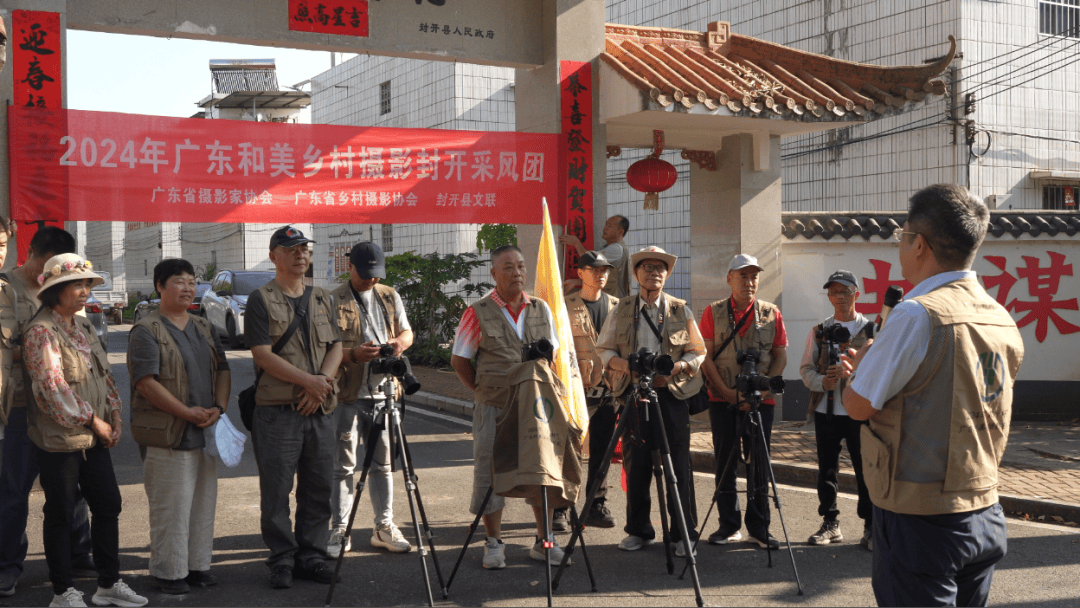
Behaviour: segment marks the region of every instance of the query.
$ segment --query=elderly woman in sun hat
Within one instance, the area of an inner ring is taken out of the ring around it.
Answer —
[[[29,433],[40,469],[40,482],[45,494],[43,541],[54,597],[51,606],[85,606],[81,592],[73,587],[70,543],[71,515],[80,488],[92,515],[91,531],[93,558],[98,570],[98,588],[92,599],[96,605],[143,606],[148,600],[134,593],[120,578],[118,522],[122,502],[109,449],[117,445],[122,433],[121,406],[104,347],[98,340],[90,322],[75,313],[83,309],[93,287],[104,282],[92,269],[91,263],[74,254],[60,254],[48,260],[39,279],[41,307],[28,325],[23,338],[23,357],[29,388]]]

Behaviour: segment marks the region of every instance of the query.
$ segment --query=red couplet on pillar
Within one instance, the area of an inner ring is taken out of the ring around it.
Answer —
[[[289,9],[288,22],[290,31],[298,31],[367,37],[369,33],[368,4],[367,0],[289,0]]]
[[[60,110],[63,105],[60,15],[54,12],[14,10],[12,14],[12,30],[9,37],[12,54],[11,70],[14,87],[14,106],[51,109]],[[51,205],[45,214],[18,215],[14,204],[11,212],[19,227],[17,235],[17,263],[25,262],[30,240],[42,225],[51,225],[63,227],[65,218],[58,211],[60,205]],[[42,131],[37,130],[38,137],[42,137]]]
[[[566,187],[564,214],[566,233],[577,236],[588,249],[593,241],[593,144],[592,121],[593,115],[591,69],[591,64],[587,62],[562,61],[560,90],[561,104],[561,119],[564,148],[562,156]],[[577,277],[577,251],[570,247],[566,260],[565,275],[568,279]]]

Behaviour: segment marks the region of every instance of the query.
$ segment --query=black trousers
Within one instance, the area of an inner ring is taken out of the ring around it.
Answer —
[[[738,446],[741,455],[745,455],[749,449],[749,433],[758,431],[748,426],[748,412],[743,412],[731,407],[725,402],[712,402],[709,409],[716,464],[715,472],[721,491],[717,499],[720,529],[732,534],[741,528],[741,513],[737,487],[737,460],[727,472],[723,470],[733,450]],[[768,501],[768,471],[764,469],[765,463],[758,463],[752,457],[747,464],[747,485],[755,490],[750,496],[745,516],[746,528],[751,535],[760,536],[768,531],[771,519]],[[763,405],[759,408],[767,449],[771,449],[771,432],[775,411],[775,405]],[[754,483],[755,477],[760,482]]]
[[[628,534],[649,540],[656,538],[651,515],[651,489],[654,482],[653,471],[653,451],[660,448],[659,427],[653,422],[630,419],[630,428],[641,428],[646,439],[643,446],[624,439],[624,452],[628,446],[631,456],[627,474],[627,522],[623,530]],[[690,465],[690,446],[689,411],[686,401],[675,398],[667,388],[657,388],[659,405],[670,449],[670,453],[676,478],[676,485],[691,541],[696,540],[697,516]],[[670,541],[681,541],[682,535],[677,518],[677,507],[669,496],[666,501],[669,520]],[[645,411],[637,407],[627,407],[627,416],[640,416]]]
[[[603,457],[613,435],[616,424],[616,413],[613,400],[609,398],[601,402],[601,398],[587,398],[587,405],[590,411],[589,427],[588,431],[590,456],[589,458],[586,490],[591,489],[594,483],[599,484],[595,497],[597,502],[601,504],[606,500],[607,488],[606,476],[600,479],[598,473],[603,461]]]
[[[846,442],[848,451],[855,473],[858,497],[857,514],[868,525],[872,524],[873,514],[873,505],[869,497],[863,474],[860,443],[860,434],[863,423],[848,416],[834,415],[831,422],[826,414],[815,412],[815,431],[817,448],[818,468],[817,490],[819,501],[819,515],[828,521],[836,521],[840,512],[837,505],[838,483],[838,474],[842,442]]]
[[[34,446],[40,472],[40,483],[45,495],[43,527],[43,544],[54,594],[60,595],[73,586],[71,532],[76,504],[82,495],[89,507],[91,515],[91,540],[93,560],[98,573],[98,586],[110,589],[120,577],[119,558],[118,520],[122,507],[122,500],[115,476],[110,451],[99,443],[88,450],[72,452],[49,452]]]

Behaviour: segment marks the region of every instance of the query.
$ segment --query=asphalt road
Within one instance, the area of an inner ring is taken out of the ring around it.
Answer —
[[[176,597],[157,593],[148,574],[148,518],[137,447],[127,435],[112,453],[124,500],[121,528],[122,567],[125,580],[157,606],[322,606],[328,587],[301,580],[290,590],[276,591],[267,588],[266,551],[259,535],[259,498],[255,463],[249,445],[241,464],[232,470],[220,466],[214,572],[222,581],[217,587]],[[699,552],[699,572],[707,604],[744,606],[777,605],[861,606],[874,604],[870,583],[871,554],[857,544],[861,529],[852,496],[841,496],[841,523],[848,540],[839,546],[811,547],[804,541],[820,524],[814,492],[781,486],[780,498],[804,594],[799,596],[789,553],[775,551],[770,569],[765,552],[745,542],[723,547],[703,545]],[[467,422],[439,414],[415,410],[407,413],[405,425],[419,477],[419,490],[436,536],[437,555],[444,580],[448,577],[472,519],[467,512],[471,483],[471,436]],[[593,594],[579,550],[555,597],[555,605],[610,606],[693,606],[694,596],[689,575],[684,581],[667,574],[661,544],[633,554],[616,550],[622,528],[588,531],[586,541],[599,592]],[[1067,527],[1009,521],[1009,553],[997,568],[991,600],[994,605],[1063,606],[1080,604],[1080,534]],[[475,538],[444,601],[429,557],[435,602],[442,605],[544,606],[544,566],[527,558],[534,534],[531,512],[522,500],[511,500],[504,517],[508,568],[500,571],[483,571],[480,533]],[[419,605],[427,603],[418,554],[392,555],[374,551],[369,545],[371,508],[365,496],[357,518],[353,552],[347,555],[333,605]],[[16,597],[2,598],[8,605],[46,606],[52,597],[41,545],[41,492],[31,496],[30,552]],[[119,387],[129,386],[124,358],[127,326],[110,327],[110,357]],[[254,379],[248,353],[230,350],[234,395]],[[408,538],[416,544],[402,481],[395,478],[395,519]],[[695,478],[700,515],[704,516],[714,477],[698,474]],[[609,491],[609,504],[618,519],[626,511],[623,492]],[[774,512],[772,532],[783,541],[779,518]],[[95,584],[88,580],[76,582],[79,589],[91,593]],[[717,526],[714,512],[706,526],[706,534]],[[229,410],[234,423],[241,428],[237,412]]]

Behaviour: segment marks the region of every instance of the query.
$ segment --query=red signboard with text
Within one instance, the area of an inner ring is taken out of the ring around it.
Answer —
[[[8,111],[13,217],[25,221],[60,215],[70,220],[151,222],[476,223],[540,224],[542,197],[557,201],[562,190],[558,172],[559,135],[547,134],[287,124],[176,118],[82,111],[52,111],[14,107]]]
[[[289,0],[289,9],[288,22],[290,30],[297,31],[367,37],[369,33],[368,0]]]
[[[586,248],[591,248],[593,241],[593,167],[592,122],[593,118],[591,64],[587,62],[562,61],[560,90],[562,131],[565,148],[563,160],[565,179],[565,233],[576,236]],[[574,248],[569,248],[565,266],[567,279],[576,277],[577,253]]]

